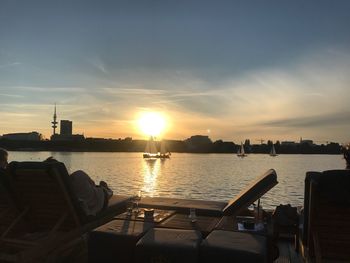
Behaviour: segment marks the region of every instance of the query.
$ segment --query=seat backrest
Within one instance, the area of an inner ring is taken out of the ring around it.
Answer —
[[[69,183],[69,175],[66,168],[63,163],[56,162],[52,163],[46,162],[11,162],[8,167],[10,181],[13,186],[15,195],[18,201],[25,208],[29,209],[25,217],[33,228],[34,232],[48,232],[66,215],[64,221],[57,230],[60,231],[66,231],[74,228],[80,225],[81,221],[79,217],[80,210]]]
[[[224,215],[236,215],[240,211],[245,208],[246,208],[260,198],[267,192],[277,184],[278,184],[276,171],[274,169],[270,169],[254,181],[235,198],[229,201],[227,205],[223,210]]]
[[[11,191],[7,176],[7,175],[4,170],[0,169],[0,236],[7,230],[15,218],[19,215],[19,211],[15,203],[11,194]]]
[[[314,240],[315,234],[322,257],[330,259],[350,260],[350,182],[350,170],[330,170],[322,173],[310,172],[306,175],[305,193],[304,224],[306,223],[306,230],[304,226],[304,234],[303,238],[310,251],[310,255],[314,256]]]

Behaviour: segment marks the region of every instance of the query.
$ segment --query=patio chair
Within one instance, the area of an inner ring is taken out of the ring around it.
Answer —
[[[302,243],[306,256],[318,262],[323,262],[324,259],[350,262],[350,204],[350,170],[331,170],[322,172],[310,172],[306,173],[305,186],[304,211],[304,225],[302,239]]]
[[[72,189],[68,172],[63,163],[29,162],[11,162],[8,168],[10,183],[13,188],[15,196],[21,206],[26,208],[23,213],[23,218],[30,227],[30,231],[17,236],[6,235],[1,237],[0,242],[0,259],[4,258],[11,261],[26,262],[32,260],[44,259],[50,254],[54,254],[54,251],[67,247],[73,242],[78,239],[85,233],[111,220],[115,215],[124,211],[126,204],[130,199],[124,196],[114,196],[109,200],[108,207],[95,216],[86,216],[80,206],[79,202]]]
[[[274,169],[270,169],[255,180],[243,190],[238,194],[238,196],[228,202],[228,204],[223,209],[223,215],[230,215],[230,216],[239,214],[243,210],[245,209],[259,199],[266,193],[276,185],[278,184],[276,171]]]
[[[261,233],[247,233],[236,231],[232,231],[237,226],[233,225],[235,217],[242,214],[247,214],[247,208],[256,201],[258,200],[278,183],[276,171],[274,169],[270,169],[255,180],[242,191],[224,207],[222,211],[223,215],[221,219],[217,224],[214,231],[210,233],[202,245],[201,256],[201,262],[212,262],[214,257],[219,262],[244,262],[272,262],[275,254],[272,237],[271,226]],[[258,211],[258,213],[263,213],[263,211]],[[258,210],[259,208],[259,200],[258,202]]]

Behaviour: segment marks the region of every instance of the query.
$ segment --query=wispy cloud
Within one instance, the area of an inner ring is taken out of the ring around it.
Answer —
[[[350,118],[350,112],[337,112],[324,115],[320,115],[303,117],[289,118],[273,120],[261,123],[261,125],[271,127],[290,127],[313,128],[320,128],[335,125],[348,125]]]
[[[24,96],[23,95],[11,94],[0,93],[0,96],[8,97],[17,98],[24,98]]]
[[[21,65],[23,64],[20,62],[14,62],[12,63],[4,64],[0,64],[0,69],[2,69]]]
[[[17,90],[35,92],[40,92],[44,93],[55,92],[74,93],[84,92],[87,89],[80,87],[58,87],[42,86],[38,87],[32,86],[14,86],[10,88],[13,90]]]
[[[87,62],[100,72],[105,73],[103,74],[107,74],[109,73],[106,67],[106,65],[102,60],[101,58],[97,57],[93,58],[87,59]]]
[[[109,95],[111,94],[116,95],[162,95],[167,93],[167,91],[163,90],[152,89],[140,88],[102,88],[96,92],[103,93]]]
[[[37,114],[31,113],[18,113],[12,112],[0,111],[2,117],[4,118],[9,117],[13,118],[14,117],[22,118],[27,117],[32,117],[37,116]]]

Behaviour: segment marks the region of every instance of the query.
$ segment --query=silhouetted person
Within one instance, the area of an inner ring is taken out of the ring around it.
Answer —
[[[102,181],[97,186],[94,181],[90,178],[88,174],[81,170],[73,172],[70,176],[71,182],[73,190],[78,199],[80,204],[86,215],[95,215],[104,208],[108,205],[108,201],[113,194],[113,192],[108,186],[106,182]],[[59,162],[51,157],[50,157],[43,162]]]
[[[0,169],[5,170],[7,166],[8,162],[8,153],[5,149],[1,148],[0,149]]]
[[[9,191],[10,187],[10,184],[7,177],[5,175],[6,170],[8,163],[8,153],[5,149],[1,148],[0,149],[0,184],[4,187]]]
[[[349,143],[344,147],[343,148],[343,154],[344,158],[346,161],[346,169],[350,169],[350,143]]]

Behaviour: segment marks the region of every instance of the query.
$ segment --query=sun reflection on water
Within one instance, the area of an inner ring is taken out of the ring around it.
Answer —
[[[145,194],[145,195],[153,197],[154,196],[156,192],[157,182],[157,178],[159,174],[160,168],[160,163],[158,159],[149,159],[147,160],[143,160],[143,176],[144,186],[143,184],[142,190]]]

